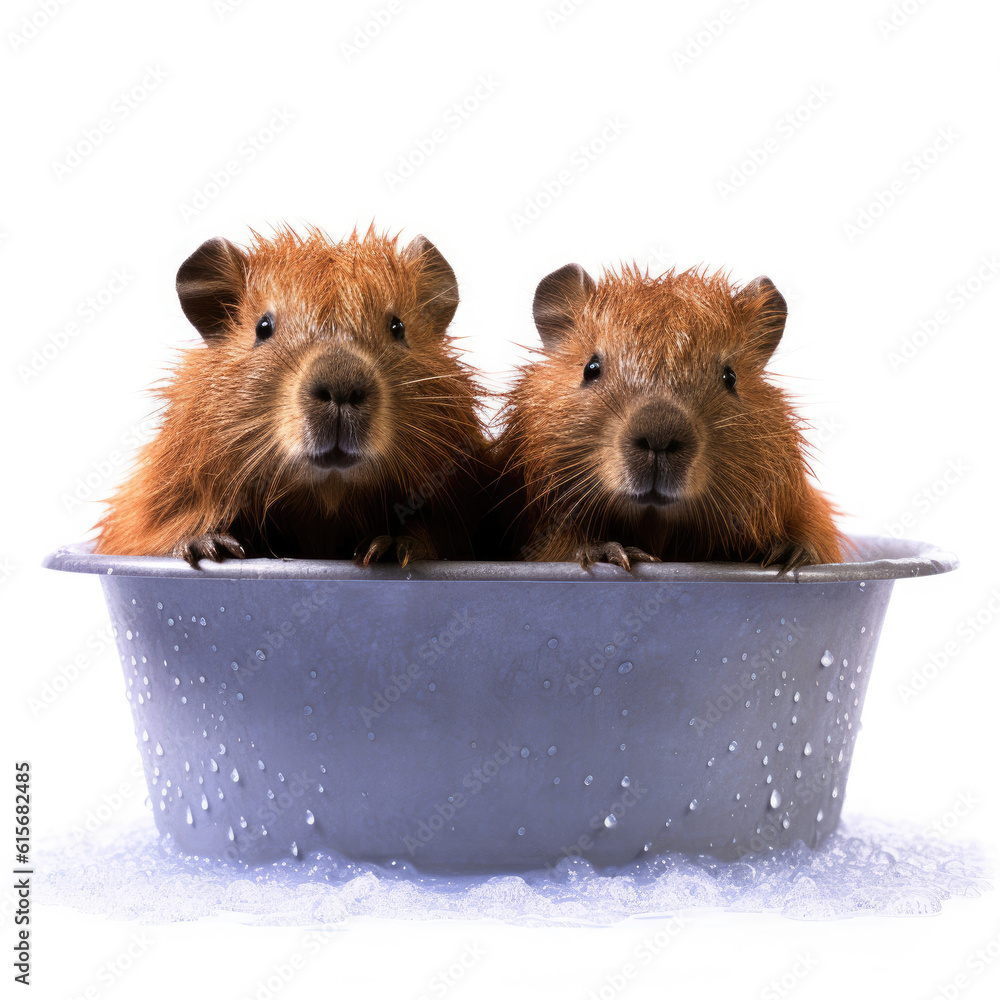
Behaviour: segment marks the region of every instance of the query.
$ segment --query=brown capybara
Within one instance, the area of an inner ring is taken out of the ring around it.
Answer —
[[[595,282],[581,266],[572,263],[545,277],[536,288],[533,315],[543,344],[539,358],[524,367],[501,412],[502,430],[490,459],[503,472],[494,488],[498,508],[513,525],[507,535],[507,556],[532,560],[610,561],[628,569],[634,560],[726,560],[756,562],[788,569],[806,564],[841,561],[844,538],[834,525],[832,504],[811,484],[799,422],[786,395],[767,380],[765,368],[783,334],[787,304],[770,279],[761,276],[739,290],[723,276],[695,269],[654,278],[628,266]]]
[[[352,558],[361,566],[388,554],[405,566],[411,559],[468,557],[474,528],[475,468],[485,441],[476,415],[477,385],[445,334],[459,301],[454,273],[440,252],[421,235],[400,250],[395,240],[372,231],[335,243],[314,227],[304,237],[282,226],[271,239],[256,233],[245,250],[224,239],[209,239],[180,266],[176,283],[182,309],[205,342],[184,352],[160,394],[165,405],[161,425],[99,523],[96,551],[112,555],[176,555],[190,562],[244,555]]]

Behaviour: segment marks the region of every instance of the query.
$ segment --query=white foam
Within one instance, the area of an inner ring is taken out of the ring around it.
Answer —
[[[722,862],[707,856],[660,855],[614,869],[598,869],[578,858],[564,859],[553,869],[526,873],[461,876],[423,875],[404,862],[381,865],[358,863],[323,851],[258,867],[227,864],[181,854],[144,818],[141,823],[104,829],[99,836],[41,844],[36,860],[36,899],[114,918],[159,924],[222,915],[252,924],[283,925],[338,924],[355,917],[423,919],[495,919],[518,925],[609,925],[630,917],[688,913],[702,909],[778,913],[797,919],[824,920],[866,915],[913,916],[939,912],[946,898],[978,896],[991,888],[983,852],[975,845],[927,837],[918,831],[856,818],[846,820],[819,851],[801,845],[742,861]]]

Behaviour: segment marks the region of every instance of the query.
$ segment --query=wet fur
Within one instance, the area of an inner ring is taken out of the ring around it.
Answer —
[[[409,556],[469,556],[468,499],[475,491],[468,476],[484,444],[476,413],[477,387],[468,370],[457,358],[441,324],[422,292],[419,262],[403,260],[394,240],[371,231],[333,244],[316,228],[302,236],[284,227],[269,239],[256,233],[246,253],[245,292],[232,302],[225,330],[186,352],[158,391],[164,407],[160,432],[141,452],[131,476],[110,500],[107,513],[98,525],[97,552],[127,555],[185,554],[194,539],[196,560],[203,537],[233,532],[248,554],[346,558],[377,536],[403,537]],[[375,457],[353,476],[318,476],[301,461],[294,393],[305,359],[332,338],[346,339],[373,364],[385,395],[371,428]],[[391,312],[405,319],[408,350],[386,337],[385,318]],[[270,308],[277,318],[275,336],[255,348],[255,323]],[[418,511],[410,502],[413,492],[442,471],[452,470]]]
[[[491,457],[501,474],[494,489],[501,520],[512,523],[504,541],[507,556],[532,560],[615,561],[627,566],[646,553],[663,560],[729,560],[776,564],[786,569],[809,563],[841,561],[844,540],[833,522],[834,507],[810,482],[801,423],[784,392],[767,381],[764,369],[776,341],[766,296],[740,298],[723,274],[673,270],[656,279],[627,266],[618,274],[607,271],[575,318],[570,332],[524,367],[500,415],[502,430]],[[613,455],[630,403],[653,393],[665,393],[694,418],[702,446],[683,499],[668,507],[639,506],[622,495],[623,481]],[[594,353],[604,353],[610,371],[591,386],[581,386],[582,369]],[[721,383],[721,366],[728,364],[737,372],[737,395],[730,395]]]

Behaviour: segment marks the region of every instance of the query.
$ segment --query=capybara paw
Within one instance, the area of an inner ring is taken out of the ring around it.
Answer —
[[[245,549],[237,539],[227,533],[206,533],[201,535],[187,537],[179,541],[173,549],[173,555],[186,561],[194,568],[198,568],[199,560],[205,558],[219,563],[228,557],[246,558]]]
[[[410,561],[425,559],[437,559],[437,553],[432,545],[420,539],[402,535],[396,542],[396,552],[400,567],[405,567]]]
[[[763,562],[763,566],[777,566],[781,574],[787,573],[803,566],[819,563],[823,561],[814,547],[804,542],[790,540],[782,544],[776,544]]]
[[[626,546],[625,551],[630,560],[638,562],[662,562],[659,558],[637,547],[631,546]]]
[[[631,560],[640,561],[660,561],[653,556],[638,548],[630,546],[626,547],[617,542],[588,542],[580,545],[577,551],[577,558],[581,566],[586,569],[595,562],[606,562],[618,565],[631,572]]]
[[[395,539],[389,535],[377,535],[369,541],[362,541],[357,547],[353,556],[353,562],[359,567],[367,567],[370,563],[379,561],[395,543]]]

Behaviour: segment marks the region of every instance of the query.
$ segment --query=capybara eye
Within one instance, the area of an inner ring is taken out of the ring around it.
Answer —
[[[274,333],[274,322],[272,314],[268,312],[258,320],[255,330],[256,336],[258,342],[268,339]]]
[[[599,359],[595,354],[586,365],[584,369],[584,382],[591,382],[600,376],[601,372],[601,364]]]
[[[735,392],[737,377],[733,369],[729,366],[725,366],[723,372],[723,383],[730,392]]]
[[[397,316],[391,316],[389,322],[389,329],[394,339],[401,341],[405,339],[405,327],[402,321]]]

